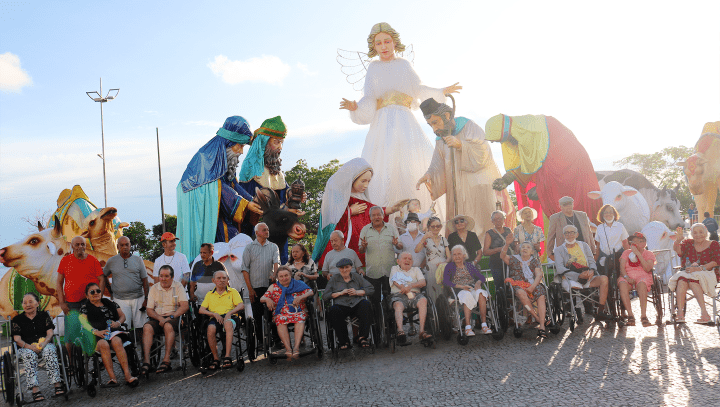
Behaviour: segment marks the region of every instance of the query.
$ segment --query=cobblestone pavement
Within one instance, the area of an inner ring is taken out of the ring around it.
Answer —
[[[416,405],[421,406],[485,404],[498,405],[571,405],[624,406],[685,405],[704,406],[719,405],[720,336],[717,327],[692,324],[643,327],[639,324],[639,304],[637,298],[633,303],[639,326],[619,328],[589,319],[572,333],[565,328],[556,336],[551,334],[542,342],[535,338],[536,330],[527,329],[519,340],[514,338],[510,329],[503,340],[497,342],[488,336],[477,335],[467,346],[461,346],[454,340],[440,342],[435,350],[416,344],[398,348],[394,355],[387,349],[378,349],[374,355],[359,349],[350,351],[335,362],[327,355],[322,361],[311,355],[291,364],[283,360],[272,366],[265,359],[248,365],[242,373],[234,369],[202,377],[190,366],[186,378],[178,371],[156,376],[149,382],[143,379],[139,388],[99,389],[95,399],[75,387],[69,401],[51,399],[43,404],[49,406],[185,406],[278,405]],[[692,302],[688,314],[687,321],[698,319],[697,303]],[[45,396],[51,394],[43,371],[40,378]],[[654,322],[655,311],[649,306],[648,317]]]

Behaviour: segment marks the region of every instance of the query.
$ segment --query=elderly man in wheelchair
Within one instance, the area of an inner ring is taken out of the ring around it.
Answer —
[[[555,262],[557,274],[562,280],[562,285],[565,290],[571,293],[573,289],[599,288],[598,308],[595,317],[599,320],[606,320],[610,318],[605,308],[607,300],[609,285],[608,277],[598,273],[596,263],[589,245],[582,241],[577,241],[578,231],[574,225],[566,225],[563,229],[565,241],[554,249]],[[577,312],[578,324],[582,323],[582,313],[578,308]],[[575,306],[580,307],[578,302]]]
[[[418,267],[413,267],[413,260],[412,255],[408,252],[402,252],[397,261],[398,265],[393,267],[389,278],[391,287],[391,302],[394,313],[396,324],[398,330],[397,335],[398,342],[401,344],[405,343],[407,339],[406,333],[402,330],[403,324],[404,310],[407,308],[417,308],[418,312],[420,328],[419,337],[421,341],[426,341],[432,339],[432,335],[425,331],[425,324],[427,317],[427,299],[421,292],[421,288],[425,287],[426,283],[423,273]]]
[[[165,348],[164,357],[156,372],[163,373],[172,370],[170,359],[176,333],[179,332],[179,322],[182,316],[189,308],[187,295],[181,283],[174,280],[174,269],[169,265],[162,265],[158,271],[159,283],[154,285],[150,288],[148,296],[147,309],[148,320],[143,327],[143,363],[139,374],[146,375],[152,368],[150,364],[150,354],[154,336],[165,334]]]
[[[224,331],[225,335],[224,350],[225,353],[222,364],[223,369],[230,368],[233,366],[231,353],[235,328],[240,321],[235,314],[244,309],[244,304],[241,296],[238,291],[228,285],[229,278],[227,272],[223,270],[217,270],[213,275],[212,281],[215,285],[214,289],[207,293],[200,307],[199,314],[204,315],[210,318],[207,328],[207,339],[213,359],[212,363],[208,367],[211,371],[216,370],[220,367],[220,363],[217,345],[217,340],[216,333]]]

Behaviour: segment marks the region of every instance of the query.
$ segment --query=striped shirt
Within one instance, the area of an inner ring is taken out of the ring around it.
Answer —
[[[270,241],[266,241],[264,245],[260,244],[256,239],[245,247],[242,258],[242,264],[241,268],[243,272],[248,272],[250,277],[250,282],[253,288],[260,287],[268,287],[273,271],[273,264],[280,264],[280,258],[278,246]]]

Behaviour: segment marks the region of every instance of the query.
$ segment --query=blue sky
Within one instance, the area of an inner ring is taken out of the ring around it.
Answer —
[[[377,2],[150,2],[146,1],[40,2],[0,2],[0,248],[18,240],[30,230],[20,217],[54,209],[59,191],[79,183],[98,206],[103,204],[99,105],[88,99],[84,92],[98,90],[101,76],[104,89],[121,88],[118,98],[104,105],[108,204],[117,207],[122,221],[140,220],[149,226],[160,222],[155,127],[160,131],[166,213],[175,213],[175,187],[189,159],[214,133],[228,115],[243,115],[255,129],[267,118],[280,114],[290,130],[283,153],[285,170],[303,157],[314,167],[336,158],[344,161],[360,155],[367,127],[354,125],[345,111],[337,110],[340,98],[358,99],[362,96],[346,82],[335,59],[338,48],[367,52],[366,39],[372,24],[386,20],[400,32],[403,43],[414,45],[416,71],[428,86],[443,87],[459,81],[465,88],[458,98],[458,113],[483,125],[494,114],[551,114],[573,130],[588,151],[597,170],[611,169],[613,161],[635,152],[652,152],[671,145],[694,145],[704,122],[720,120],[720,5],[717,1],[669,2],[487,2]],[[501,168],[503,159],[495,147],[495,159]]]

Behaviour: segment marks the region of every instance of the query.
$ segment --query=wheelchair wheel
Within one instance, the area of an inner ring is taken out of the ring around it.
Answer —
[[[514,328],[513,330],[513,334],[515,338],[519,338],[522,337],[523,331],[519,328]]]
[[[432,337],[431,340],[432,342],[429,346],[436,350],[436,346],[440,333],[439,320],[438,313],[432,301],[429,298],[427,301],[427,317],[426,326],[430,329]]]
[[[1,376],[2,384],[1,382],[4,401],[12,405],[15,401],[14,386],[14,376],[12,358],[9,352],[5,352],[0,360],[2,377]]]
[[[498,317],[499,328],[503,333],[507,331],[509,323],[508,308],[504,290],[501,288],[496,287],[495,303]]]
[[[656,313],[656,323],[658,326],[662,325],[664,307],[662,295],[662,284],[659,277],[653,274],[653,285],[651,288],[652,300]]]
[[[310,315],[310,319],[307,324],[313,345],[317,351],[317,355],[318,359],[322,359],[324,351],[322,340],[322,333],[320,328],[319,315],[319,311],[316,311],[314,307],[310,301],[308,307],[308,314]]]
[[[373,321],[372,328],[374,343],[378,344],[382,343],[386,347],[388,346],[388,342],[386,337],[384,328],[385,324],[385,319],[384,314],[382,311],[382,307],[375,304],[371,304],[373,311]]]
[[[563,300],[562,285],[557,283],[551,283],[549,288],[552,307],[553,307],[553,316],[552,321],[554,325],[558,331],[563,324],[564,323],[565,315],[563,304]]]
[[[72,344],[71,349],[72,354],[70,357],[70,361],[75,381],[78,387],[84,387],[86,384],[86,367],[85,363],[84,356],[80,347]]]
[[[439,327],[442,338],[446,341],[450,340],[452,333],[452,325],[450,322],[450,318],[452,318],[451,312],[447,297],[441,293],[437,299],[436,308],[439,319]]]
[[[188,317],[188,348],[191,364],[196,368],[200,368],[201,362],[200,352],[202,347],[201,334],[199,324],[199,320],[195,318]]]

